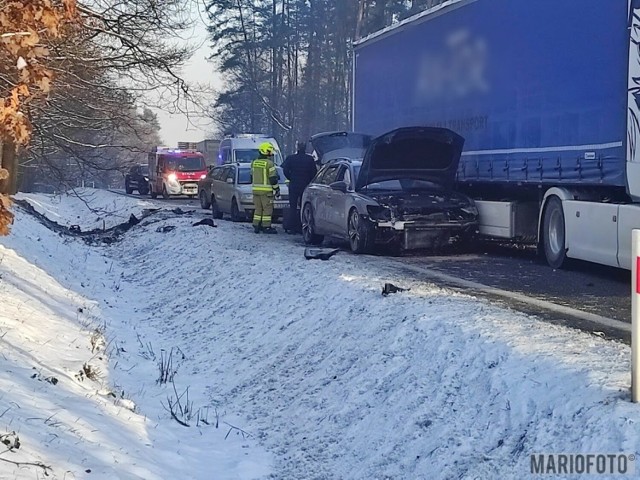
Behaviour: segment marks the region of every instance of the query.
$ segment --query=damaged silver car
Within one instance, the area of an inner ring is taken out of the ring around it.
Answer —
[[[325,165],[303,193],[301,217],[304,241],[308,244],[320,244],[326,236],[347,240],[353,253],[364,253],[372,251],[376,245],[387,245],[405,250],[420,249],[434,249],[470,239],[478,229],[478,211],[472,199],[454,190],[455,177],[464,141],[462,137],[449,129],[430,127],[408,127],[394,130],[375,139],[367,149],[362,162],[338,158]]]

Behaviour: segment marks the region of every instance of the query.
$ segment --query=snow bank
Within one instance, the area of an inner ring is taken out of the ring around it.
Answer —
[[[147,424],[130,423],[129,444],[118,453],[150,473],[132,473],[130,478],[172,478],[179,469],[186,478],[255,478],[273,471],[274,478],[521,478],[528,475],[530,453],[603,452],[639,452],[637,427],[638,407],[629,403],[629,349],[624,345],[540,321],[381,267],[376,258],[341,253],[326,262],[304,260],[303,247],[284,236],[253,235],[250,225],[220,221],[217,228],[191,226],[196,218],[175,217],[137,226],[117,245],[97,249],[55,238],[20,214],[11,237],[0,241],[31,265],[37,264],[69,290],[69,299],[80,292],[84,303],[95,302],[91,312],[106,325],[105,336],[112,349],[105,368],[109,385],[117,385],[148,419]],[[188,391],[194,405],[217,413],[219,428],[202,428],[202,438],[174,422],[161,405],[174,393],[173,386],[156,385],[158,359],[163,349],[175,361],[175,392]],[[88,459],[82,466],[95,465],[100,442],[74,446]],[[412,289],[384,298],[380,293],[384,281]],[[119,420],[116,412],[104,409],[100,419],[109,425]],[[73,331],[75,318],[67,318],[56,331]],[[43,458],[58,462],[40,438]],[[0,411],[15,398],[8,393],[0,399]],[[27,322],[31,314],[15,311],[16,321]],[[74,341],[87,354],[87,333],[83,340]],[[165,470],[164,477],[150,466],[156,462]],[[172,225],[174,230],[159,234],[157,227]],[[51,358],[50,363],[58,366],[66,360]],[[30,267],[26,264],[11,271],[19,273]],[[0,314],[0,330],[8,320]],[[214,463],[211,452],[221,452]],[[49,391],[56,389],[40,382]]]
[[[114,194],[106,190],[86,188],[81,188],[57,195],[20,193],[15,196],[16,199],[28,201],[37,212],[42,214],[51,220],[64,226],[78,225],[83,231],[95,229],[107,229],[127,221],[132,213],[138,217],[146,209],[153,208],[154,204],[147,199]]]
[[[269,457],[260,449],[252,448],[250,439],[232,435],[225,441],[226,429],[214,427],[215,411],[202,410],[202,420],[186,429],[171,419],[161,405],[171,393],[170,386],[157,386],[158,368],[155,360],[137,355],[135,331],[114,332],[110,327],[109,305],[118,297],[119,272],[115,273],[112,259],[88,248],[79,241],[62,239],[44,228],[27,215],[18,212],[11,237],[0,239],[0,435],[9,442],[19,437],[20,448],[7,453],[0,447],[0,458],[16,463],[0,462],[0,478],[24,479],[43,478],[46,470],[50,478],[148,479],[191,478],[249,479],[269,473]],[[132,362],[144,364],[123,373],[118,366],[118,356],[129,355],[124,346],[130,349]],[[122,386],[116,377],[136,373],[139,380]],[[145,409],[145,400],[154,407]]]

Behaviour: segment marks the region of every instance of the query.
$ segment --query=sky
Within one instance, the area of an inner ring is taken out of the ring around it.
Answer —
[[[215,65],[207,60],[212,51],[207,39],[206,22],[206,15],[202,12],[198,12],[194,5],[192,13],[194,28],[181,36],[197,49],[183,71],[183,78],[190,84],[203,84],[219,91],[223,84],[222,78],[216,70]],[[156,109],[161,128],[161,138],[166,146],[177,146],[178,141],[197,142],[209,137],[213,127],[208,119],[200,117],[196,114],[190,115],[170,113],[164,110]]]

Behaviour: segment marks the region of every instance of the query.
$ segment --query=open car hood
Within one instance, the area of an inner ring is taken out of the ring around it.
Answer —
[[[321,159],[331,152],[344,149],[360,149],[365,150],[373,138],[369,135],[357,132],[335,131],[333,132],[325,132],[316,134],[312,136],[309,142],[313,148],[319,159]]]
[[[360,190],[368,185],[386,180],[411,179],[428,181],[450,189],[454,185],[455,177],[464,143],[464,138],[449,129],[434,127],[403,127],[384,134],[374,139],[366,151],[356,184],[356,190]]]
[[[363,159],[366,148],[342,148],[340,149],[332,150],[326,153],[321,157],[320,162],[323,165],[331,161],[338,159],[348,159],[352,161],[360,161]]]

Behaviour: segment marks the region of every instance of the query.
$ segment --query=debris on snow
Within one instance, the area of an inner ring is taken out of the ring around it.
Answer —
[[[401,292],[408,291],[411,289],[409,288],[404,288],[398,287],[390,283],[385,283],[382,290],[382,296],[386,296],[392,293],[396,293]]]
[[[306,259],[314,259],[327,260],[340,251],[338,249],[322,248],[305,248],[304,255]]]
[[[204,225],[212,227],[217,227],[217,226],[211,218],[205,218],[197,222],[193,223],[193,227],[198,226]]]

